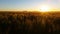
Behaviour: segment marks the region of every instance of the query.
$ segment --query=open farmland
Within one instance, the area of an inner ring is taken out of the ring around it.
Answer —
[[[2,12],[1,10],[0,15],[0,34],[60,34],[60,12],[49,12],[45,13],[37,12]]]

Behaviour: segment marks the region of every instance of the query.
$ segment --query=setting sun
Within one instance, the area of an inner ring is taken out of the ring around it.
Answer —
[[[45,5],[44,5],[40,7],[40,11],[42,12],[46,12],[50,11],[50,7]]]

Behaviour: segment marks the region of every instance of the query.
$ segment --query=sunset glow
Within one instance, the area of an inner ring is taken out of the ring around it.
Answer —
[[[50,7],[46,5],[44,5],[40,7],[40,11],[42,12],[46,12],[50,11]]]
[[[60,0],[0,0],[0,11],[40,11],[44,12],[49,11],[60,11]]]

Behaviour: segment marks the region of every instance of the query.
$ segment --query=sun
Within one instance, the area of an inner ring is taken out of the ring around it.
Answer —
[[[50,7],[46,5],[44,5],[40,7],[40,11],[42,12],[46,12],[50,11]]]

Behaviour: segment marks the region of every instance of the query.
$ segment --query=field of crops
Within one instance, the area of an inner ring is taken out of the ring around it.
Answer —
[[[56,12],[50,13],[52,12],[48,13],[43,13],[39,12],[41,13],[37,12],[0,12],[0,34],[60,34],[60,12]]]

